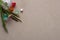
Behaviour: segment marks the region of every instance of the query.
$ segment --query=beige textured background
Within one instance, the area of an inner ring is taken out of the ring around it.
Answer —
[[[21,14],[21,21],[22,19],[23,23],[17,23],[14,21],[11,22],[7,24],[7,26],[9,33],[8,34],[4,32],[3,27],[2,29],[1,20],[0,23],[0,40],[60,40],[60,0],[13,0],[17,2],[18,8],[20,8],[24,7],[24,12],[25,13]],[[21,5],[22,4],[24,5]]]

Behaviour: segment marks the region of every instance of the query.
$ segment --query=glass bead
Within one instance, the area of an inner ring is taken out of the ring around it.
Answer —
[[[9,10],[12,11],[15,9],[12,7],[10,7]]]
[[[7,20],[8,19],[8,15],[6,14],[4,14],[3,17],[4,20]]]
[[[16,5],[16,3],[14,2],[12,2],[11,7],[15,7]]]
[[[8,17],[8,15],[6,14],[3,15],[6,17]]]
[[[14,12],[17,14],[20,12],[18,11]]]
[[[20,13],[19,10],[14,10],[15,15],[16,14],[19,14]]]
[[[9,17],[4,17],[4,20],[7,20],[8,18]]]

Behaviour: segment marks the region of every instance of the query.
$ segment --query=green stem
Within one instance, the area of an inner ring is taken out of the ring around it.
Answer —
[[[4,29],[8,34],[8,30],[7,30],[5,22],[3,18],[3,13],[1,9],[1,16],[2,24]]]

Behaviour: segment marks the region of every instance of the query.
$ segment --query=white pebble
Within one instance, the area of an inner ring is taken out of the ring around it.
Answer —
[[[20,11],[23,11],[23,9],[20,9]]]

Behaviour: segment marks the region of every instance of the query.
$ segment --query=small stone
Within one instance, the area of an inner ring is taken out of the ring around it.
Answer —
[[[20,9],[20,12],[23,13],[23,9]]]

